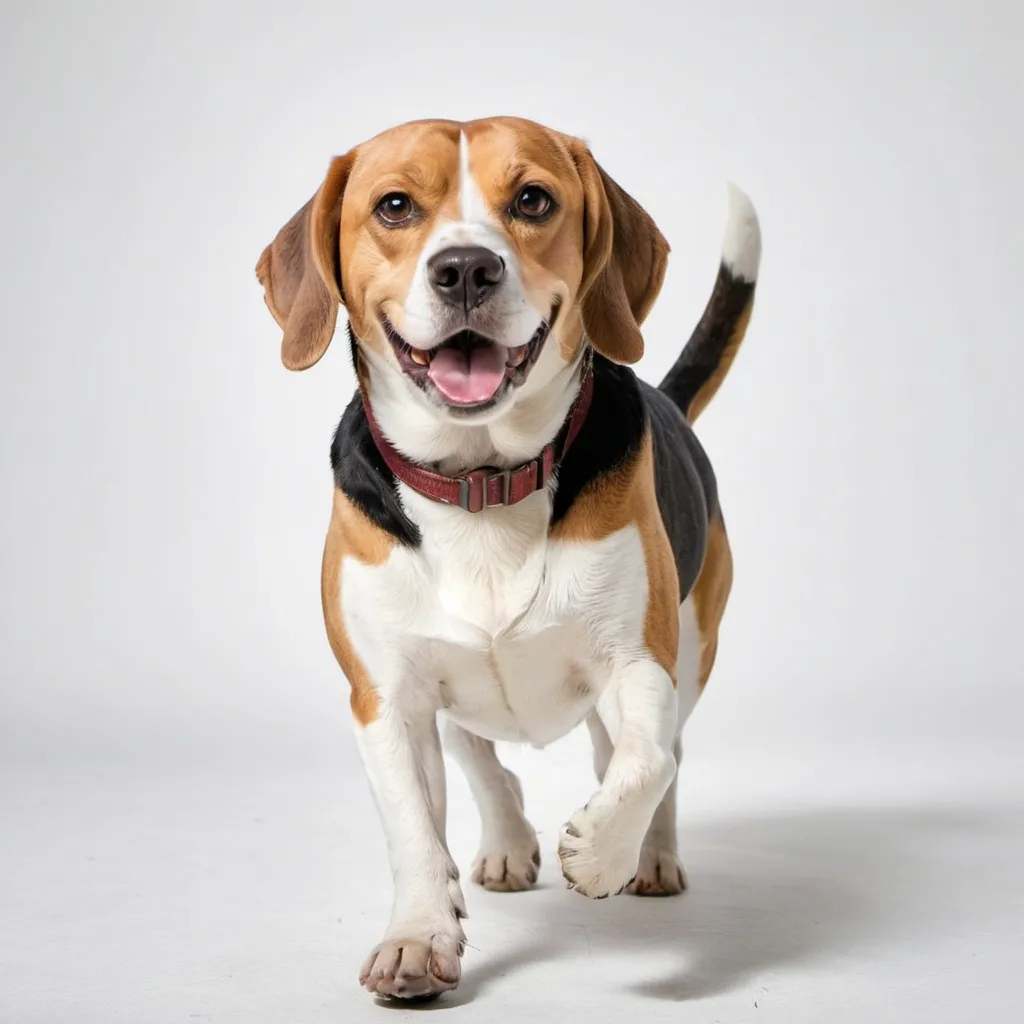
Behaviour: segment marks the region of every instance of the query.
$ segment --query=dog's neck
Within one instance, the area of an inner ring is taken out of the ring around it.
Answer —
[[[447,475],[457,475],[482,466],[504,469],[519,465],[535,457],[556,437],[567,418],[580,389],[583,365],[582,358],[559,368],[544,385],[531,394],[519,394],[512,406],[490,421],[478,424],[466,424],[452,419],[419,395],[411,393],[408,382],[380,357],[360,351],[357,366],[360,382],[381,431],[400,453],[410,460]]]

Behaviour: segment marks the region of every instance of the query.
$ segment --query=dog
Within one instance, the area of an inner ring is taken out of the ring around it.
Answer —
[[[677,853],[675,806],[681,730],[709,678],[732,580],[732,559],[713,469],[691,426],[729,371],[750,320],[761,247],[759,223],[749,199],[733,185],[718,274],[707,307],[676,363],[658,388],[641,382],[630,368],[643,354],[641,327],[663,284],[670,247],[648,213],[605,172],[582,141],[522,119],[499,117],[464,123],[433,119],[400,125],[333,159],[320,187],[263,251],[256,268],[268,308],[283,332],[281,358],[289,370],[307,369],[324,355],[344,308],[358,385],[330,447],[335,487],[321,573],[324,621],[331,648],[350,685],[355,734],[386,836],[395,890],[390,924],[360,970],[361,985],[378,996],[419,1000],[455,988],[460,981],[466,911],[459,871],[447,848],[445,774],[438,720],[444,722],[446,750],[465,772],[482,820],[482,840],[471,878],[489,890],[527,890],[536,882],[541,856],[518,779],[496,758],[495,740],[545,746],[585,721],[592,735],[598,789],[559,834],[558,857],[567,885],[585,896],[676,894],[687,884]]]

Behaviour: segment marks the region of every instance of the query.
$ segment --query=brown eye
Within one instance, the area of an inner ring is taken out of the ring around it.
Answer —
[[[513,208],[515,215],[527,220],[541,220],[554,210],[554,200],[547,191],[537,185],[530,185],[523,188],[517,197]]]
[[[390,226],[396,226],[406,222],[412,218],[414,208],[412,201],[409,196],[403,193],[395,192],[384,196],[377,204],[375,211],[379,219]]]

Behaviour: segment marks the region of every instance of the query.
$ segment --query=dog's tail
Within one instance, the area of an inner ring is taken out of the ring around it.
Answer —
[[[716,393],[729,370],[744,337],[753,307],[755,287],[761,252],[761,236],[757,215],[749,198],[731,183],[728,188],[729,210],[717,279],[705,311],[683,351],[659,387],[682,411],[690,423],[694,422]]]

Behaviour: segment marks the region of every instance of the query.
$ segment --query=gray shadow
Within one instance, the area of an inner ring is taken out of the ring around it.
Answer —
[[[680,898],[625,897],[589,902],[574,893],[556,890],[487,899],[477,913],[507,912],[520,921],[543,920],[545,940],[509,949],[467,969],[461,988],[432,1006],[439,1008],[469,1003],[493,981],[540,959],[580,957],[587,949],[614,953],[673,950],[679,959],[671,973],[626,982],[625,989],[644,998],[675,1001],[696,1000],[730,990],[775,969],[871,948],[882,936],[888,945],[942,929],[970,927],[973,913],[970,895],[952,885],[959,857],[978,871],[984,860],[984,843],[999,843],[999,834],[1024,827],[1024,813],[1019,808],[981,810],[958,808],[896,807],[810,810],[692,825],[681,831],[681,853],[689,875],[690,889]]]

